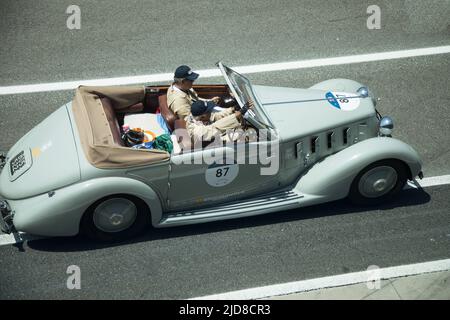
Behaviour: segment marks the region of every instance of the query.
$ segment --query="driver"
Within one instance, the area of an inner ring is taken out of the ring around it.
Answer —
[[[243,116],[248,110],[248,109],[253,107],[253,102],[251,101],[238,111],[235,111],[234,108],[229,108],[219,112],[212,112],[215,106],[215,104],[211,101],[196,101],[192,103],[190,115],[185,118],[187,131],[194,142],[194,144],[200,142],[211,142],[215,136],[220,136],[223,141],[230,141],[231,138],[227,131],[233,131],[237,129],[242,129]]]
[[[172,110],[179,119],[183,119],[190,115],[191,106],[194,101],[210,101],[216,104],[220,101],[220,97],[214,97],[211,99],[201,99],[192,87],[194,82],[200,75],[194,72],[193,72],[189,66],[181,65],[175,71],[173,84],[169,88],[167,92],[167,101],[169,109]]]

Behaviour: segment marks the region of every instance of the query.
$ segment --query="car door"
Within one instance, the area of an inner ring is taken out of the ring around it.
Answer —
[[[170,164],[169,177],[168,206],[170,210],[181,211],[187,209],[222,204],[257,195],[276,189],[278,185],[278,178],[277,171],[271,172],[266,170],[270,161],[278,161],[280,156],[271,153],[270,146],[267,150],[267,142],[256,142],[249,143],[239,143],[229,146],[223,146],[205,149],[177,155],[172,155]]]

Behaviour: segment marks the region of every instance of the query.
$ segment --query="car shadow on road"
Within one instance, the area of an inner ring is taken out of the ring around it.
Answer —
[[[374,213],[381,210],[390,210],[403,207],[409,207],[426,204],[431,200],[431,196],[423,189],[408,189],[402,191],[395,199],[386,204],[382,205],[367,207],[359,207],[352,204],[346,199],[318,205],[278,212],[262,215],[221,221],[167,228],[152,228],[147,232],[140,236],[129,240],[117,242],[103,243],[95,242],[78,236],[70,237],[49,238],[27,242],[28,247],[35,250],[51,252],[67,252],[97,250],[143,242],[150,242],[154,240],[159,240],[220,232],[234,229],[255,227],[279,223],[324,217],[349,214],[361,212],[368,214]]]

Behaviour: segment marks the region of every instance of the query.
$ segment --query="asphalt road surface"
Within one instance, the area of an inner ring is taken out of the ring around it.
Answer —
[[[364,270],[371,265],[384,267],[450,258],[450,184],[417,190],[406,190],[392,203],[370,209],[351,206],[345,200],[298,210],[279,212],[264,216],[178,228],[154,230],[130,242],[112,245],[99,245],[76,238],[56,238],[32,241],[22,244],[0,246],[0,298],[146,298],[155,299],[188,298],[265,285]],[[230,66],[247,65],[450,45],[450,1],[376,1],[381,10],[381,30],[368,30],[366,9],[374,1],[229,1],[218,4],[207,1],[91,1],[16,1],[2,0],[0,7],[0,86],[17,85],[171,72],[179,64],[188,64],[195,69],[213,68],[216,61],[222,60]],[[382,114],[390,114],[395,120],[395,136],[416,148],[423,158],[425,176],[450,175],[450,54],[403,59],[253,74],[249,76],[253,83],[274,86],[307,87],[330,78],[350,78],[365,84],[380,97],[378,108]],[[73,96],[73,91],[0,95],[0,150],[7,150],[24,134]],[[68,30],[66,8],[75,3],[81,8],[81,30]],[[72,264],[81,268],[81,290],[68,290],[66,270]],[[199,83],[224,82],[219,78],[204,78]]]

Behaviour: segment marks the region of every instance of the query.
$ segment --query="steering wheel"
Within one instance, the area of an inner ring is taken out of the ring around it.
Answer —
[[[221,99],[222,101],[222,107],[225,108],[231,107],[237,105],[238,105],[237,100],[235,98],[231,96],[228,96]]]

